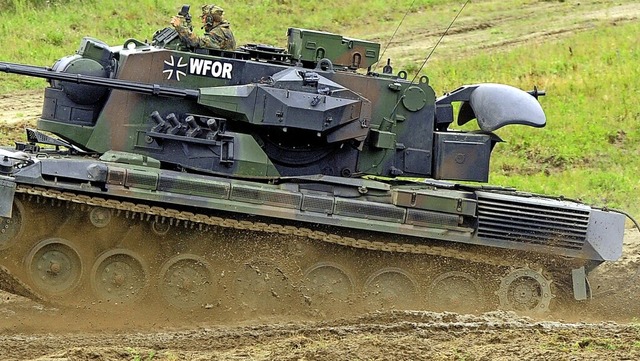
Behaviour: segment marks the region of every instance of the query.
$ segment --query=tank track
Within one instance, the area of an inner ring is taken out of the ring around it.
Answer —
[[[438,293],[440,287],[472,289],[449,295],[440,295],[449,302],[454,298],[473,297],[474,290],[484,293],[483,288],[488,288],[482,298],[494,299],[476,310],[470,310],[463,307],[462,311],[475,311],[499,308],[523,309],[527,311],[547,311],[553,298],[551,275],[540,266],[531,265],[532,261],[513,255],[505,257],[508,252],[491,253],[478,251],[478,247],[467,248],[373,240],[347,236],[296,226],[220,217],[169,208],[91,196],[45,188],[22,185],[18,185],[15,192],[28,202],[47,203],[56,206],[78,207],[105,209],[127,219],[150,222],[188,229],[219,232],[248,232],[270,236],[294,237],[298,242],[329,247],[347,248],[355,252],[373,254],[376,259],[381,253],[397,257],[415,257],[409,263],[418,263],[426,258],[437,263],[454,263],[458,266],[431,278],[429,291]],[[0,288],[40,301],[65,304],[58,299],[45,296],[4,269],[0,274]],[[398,268],[389,267],[370,275],[367,285],[375,283],[377,288],[387,288],[414,278]],[[334,279],[333,263],[329,261],[311,267],[311,272],[319,273],[318,278]],[[189,262],[189,266],[182,271],[195,272],[195,279],[199,276],[196,264],[207,265],[206,261],[196,256],[178,260],[174,264]],[[480,280],[465,269],[476,267],[471,264],[488,269],[487,273],[494,281]],[[251,270],[262,275],[261,266],[247,265]],[[190,304],[186,306],[212,308],[212,304]],[[304,295],[304,302],[316,306],[317,302]],[[283,273],[278,267],[273,267],[271,274]],[[454,304],[452,309],[438,309],[446,306],[440,305],[437,310],[458,311]],[[335,291],[328,289],[323,288],[329,295]],[[272,295],[281,297],[271,288]],[[388,308],[396,308],[394,302]],[[306,278],[307,270],[300,279]],[[404,292],[400,286],[399,294]],[[296,283],[296,288],[302,288]]]
[[[526,264],[518,265],[496,257],[467,251],[457,250],[450,247],[446,247],[389,242],[371,241],[338,235],[289,225],[285,226],[275,223],[271,224],[211,216],[173,209],[102,198],[43,188],[19,185],[16,192],[74,203],[106,208],[128,213],[133,217],[138,215],[148,221],[151,217],[168,219],[170,223],[190,222],[194,224],[243,230],[299,236],[326,243],[366,250],[426,255],[443,257],[496,266],[510,267],[525,266]]]

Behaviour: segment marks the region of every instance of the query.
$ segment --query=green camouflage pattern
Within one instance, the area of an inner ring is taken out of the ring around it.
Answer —
[[[0,254],[9,275],[55,297],[60,293],[72,295],[83,273],[82,264],[96,264],[91,270],[106,270],[113,252],[121,259],[135,259],[135,253],[119,250],[120,241],[86,246],[86,240],[103,233],[78,234],[76,226],[89,222],[97,229],[106,229],[110,221],[122,225],[115,231],[152,234],[158,241],[139,236],[140,251],[166,245],[149,259],[168,259],[179,253],[184,233],[176,231],[165,238],[163,229],[179,225],[182,231],[212,228],[203,252],[191,261],[229,250],[231,263],[249,265],[235,251],[253,253],[244,237],[254,238],[277,253],[296,251],[299,245],[312,244],[308,253],[300,252],[305,278],[295,280],[303,284],[318,269],[317,283],[321,284],[325,274],[348,274],[333,265],[346,260],[349,268],[376,262],[380,267],[357,275],[361,280],[392,277],[382,288],[415,279],[423,283],[400,290],[401,297],[415,291],[440,286],[438,279],[447,276],[412,271],[454,261],[489,274],[509,273],[503,279],[489,279],[490,290],[509,309],[508,298],[524,280],[539,290],[522,307],[544,311],[553,297],[545,273],[529,268],[529,262],[541,264],[557,278],[572,285],[576,300],[590,297],[586,275],[595,265],[621,256],[625,217],[620,213],[566,200],[496,187],[445,182],[449,180],[487,182],[491,150],[501,140],[493,131],[515,123],[541,128],[547,122],[536,96],[542,95],[498,84],[465,85],[438,98],[425,75],[412,82],[405,71],[394,74],[388,65],[382,73],[356,71],[378,60],[379,45],[312,30],[289,29],[289,50],[246,45],[234,51],[178,46],[187,41],[172,31],[162,33],[163,41],[149,44],[132,39],[113,47],[92,38],[84,38],[76,54],[59,59],[51,69],[0,62],[0,71],[47,78],[51,85],[45,89],[42,117],[15,151],[3,150],[0,165]],[[476,119],[480,131],[457,131],[449,128],[455,119],[460,125]],[[31,221],[54,227],[34,235],[20,230]],[[332,293],[345,278],[340,276],[324,285],[307,284],[309,290],[325,287]],[[286,234],[299,237],[280,248],[270,235]],[[93,272],[94,289],[111,285]],[[69,240],[58,238],[57,224],[67,227]],[[382,255],[406,259],[402,268]],[[453,115],[454,102],[462,103],[457,119]],[[346,294],[367,286],[356,282]],[[319,256],[327,245],[338,247]],[[408,180],[399,176],[418,177],[423,181]],[[201,240],[200,232],[187,237]],[[57,282],[65,274],[70,282]],[[48,258],[60,259],[54,266]]]
[[[231,24],[223,18],[224,10],[214,4],[208,5],[202,5],[202,11],[201,18],[203,23],[204,33],[201,37],[194,33],[192,25],[190,21],[186,20],[185,15],[179,13],[178,17],[181,23],[173,26],[183,44],[191,48],[202,48],[220,50],[234,50],[236,47],[236,41],[231,28]]]
[[[378,44],[310,30],[289,29],[289,54],[269,47],[263,51],[245,48],[226,54],[210,49],[177,52],[173,46],[161,47],[130,40],[122,48],[113,48],[92,38],[84,38],[77,55],[66,57],[56,64],[57,75],[86,69],[80,82],[90,81],[88,75],[96,74],[91,86],[60,85],[56,83],[45,91],[45,104],[39,128],[59,135],[84,149],[102,153],[111,150],[143,154],[180,167],[212,173],[261,178],[318,174],[347,177],[369,175],[393,177],[410,176],[487,182],[491,150],[501,140],[491,131],[509,124],[525,124],[537,127],[544,126],[546,119],[537,99],[521,90],[503,85],[482,84],[463,87],[438,99],[426,75],[410,82],[405,72],[361,74],[354,69],[378,58]],[[463,102],[464,116],[473,119],[477,116],[482,132],[455,132],[448,129],[454,118],[451,102]],[[156,87],[180,96],[157,96]],[[99,85],[108,81],[113,90],[108,94]],[[321,60],[316,58],[319,49],[328,49]],[[272,61],[255,61],[253,57],[268,56]],[[107,71],[116,60],[118,64],[116,73]],[[470,104],[475,94],[479,94],[475,109]]]
[[[224,9],[218,6],[211,4],[206,4],[201,7],[202,11],[202,16],[210,15],[214,15],[221,16],[224,14]]]
[[[230,23],[224,20],[223,22],[213,26],[201,36],[196,35],[188,26],[182,24],[179,26],[175,27],[181,38],[188,46],[196,48],[204,48],[226,50],[232,50],[236,48],[236,40],[230,27]]]

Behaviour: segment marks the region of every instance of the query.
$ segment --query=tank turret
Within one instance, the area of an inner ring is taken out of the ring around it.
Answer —
[[[0,70],[44,77],[52,80],[45,93],[45,103],[39,128],[53,133],[88,151],[100,153],[111,150],[144,154],[167,164],[198,171],[247,177],[274,177],[319,174],[347,177],[367,175],[428,177],[445,180],[488,181],[490,153],[500,138],[491,132],[505,125],[520,124],[543,127],[546,118],[535,96],[507,85],[487,84],[465,86],[437,99],[425,76],[416,83],[407,80],[404,71],[395,76],[375,73],[359,74],[354,70],[378,61],[379,45],[326,33],[300,29],[289,29],[289,56],[272,61],[240,49],[229,56],[215,56],[215,50],[179,53],[130,40],[122,47],[111,48],[94,39],[84,38],[76,55],[59,60],[50,71],[11,64],[0,65]],[[462,102],[460,122],[478,119],[479,132],[452,132],[448,126],[454,121],[452,102]],[[218,150],[223,148],[227,154],[222,155]],[[142,65],[147,71],[136,71]]]

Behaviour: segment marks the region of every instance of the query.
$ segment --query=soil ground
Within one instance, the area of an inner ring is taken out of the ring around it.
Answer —
[[[91,314],[86,311],[49,308],[20,297],[0,292],[0,360],[322,360],[640,360],[640,306],[637,301],[640,290],[638,275],[640,263],[640,232],[630,228],[626,232],[624,254],[621,260],[601,266],[592,276],[594,299],[576,309],[546,315],[542,318],[531,318],[507,312],[494,312],[477,315],[407,311],[380,312],[322,321],[272,319],[229,325],[211,323],[206,321],[174,322],[164,315],[147,315],[143,318]],[[542,41],[587,28],[592,20],[605,17],[613,23],[620,21],[636,21],[640,13],[640,4],[629,4],[621,6],[611,6],[604,12],[576,6],[571,21],[550,21],[543,32],[517,35],[498,43],[487,41],[490,30],[484,26],[464,26],[455,31],[447,41],[477,44],[478,49],[498,48],[528,41]],[[23,127],[32,126],[41,109],[42,91],[31,91],[0,96],[0,135],[5,139],[21,139]],[[437,34],[413,34],[412,46],[416,46],[415,38],[432,43]],[[519,18],[506,17],[495,23],[505,27]],[[539,2],[540,7],[560,6],[561,2]],[[399,46],[391,50],[401,54],[403,49]]]
[[[502,311],[473,315],[419,311],[386,311],[319,321],[276,319],[265,319],[230,325],[210,323],[205,320],[178,321],[165,314],[148,315],[142,312],[118,316],[81,310],[64,310],[46,307],[21,297],[0,292],[0,360],[76,361],[91,360],[441,360],[640,360],[640,324],[637,320],[640,308],[636,301],[640,292],[639,266],[640,262],[640,233],[635,229],[628,229],[625,236],[625,250],[621,260],[601,266],[593,276],[594,299],[572,310],[559,311],[535,318]]]

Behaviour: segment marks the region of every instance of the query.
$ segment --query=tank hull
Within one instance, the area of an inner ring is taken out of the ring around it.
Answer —
[[[115,305],[161,300],[173,308],[193,310],[219,305],[228,316],[259,317],[281,312],[324,315],[337,305],[360,304],[359,310],[394,308],[445,310],[453,301],[453,311],[476,312],[499,308],[544,312],[550,308],[556,294],[567,294],[577,298],[589,298],[586,276],[595,264],[620,257],[624,216],[576,203],[501,189],[476,188],[448,183],[415,183],[391,185],[370,180],[348,180],[332,177],[293,177],[272,183],[189,174],[150,167],[137,156],[126,158],[128,163],[104,161],[116,158],[108,152],[100,158],[41,156],[4,177],[2,206],[13,205],[6,221],[0,251],[4,269],[3,289],[48,302],[69,306],[87,302]],[[528,289],[527,298],[513,296],[521,288]]]
[[[148,43],[130,39],[121,46],[110,46],[94,38],[83,38],[76,54],[60,59],[50,68],[0,62],[0,71],[49,79],[38,129],[27,129],[27,141],[0,153],[0,289],[65,306],[142,304],[184,310],[213,309],[233,319],[285,313],[325,315],[336,309],[362,310],[400,308],[477,312],[499,308],[544,313],[560,300],[585,300],[592,297],[587,276],[598,264],[621,256],[625,216],[568,200],[480,184],[488,181],[491,151],[501,140],[493,131],[515,124],[540,128],[547,123],[536,90],[528,92],[503,84],[469,84],[438,97],[424,74],[411,80],[405,70],[394,74],[389,61],[380,74],[369,70],[379,59],[379,44],[316,31],[289,29],[288,50],[253,44],[229,52],[182,45],[174,29],[163,29]],[[480,130],[468,131],[453,129],[453,122],[464,125],[475,119]]]

